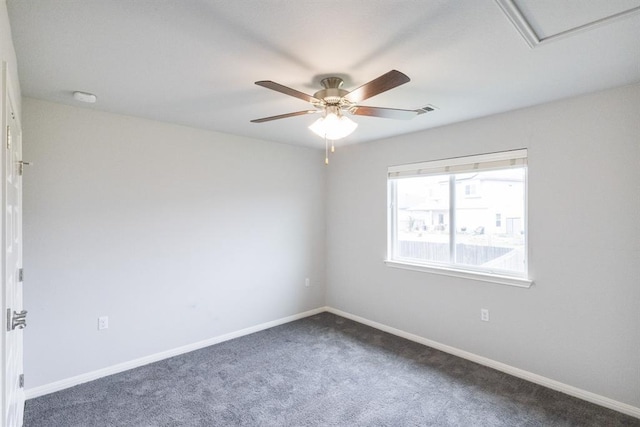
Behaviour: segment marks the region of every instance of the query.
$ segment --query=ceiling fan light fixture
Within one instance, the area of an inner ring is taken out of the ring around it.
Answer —
[[[354,132],[358,125],[358,124],[347,117],[330,112],[326,116],[318,119],[311,125],[309,127],[310,130],[322,138],[326,138],[330,140],[339,140],[349,135]]]

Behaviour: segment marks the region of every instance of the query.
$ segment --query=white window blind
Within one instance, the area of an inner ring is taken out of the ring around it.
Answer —
[[[472,172],[511,168],[526,166],[527,162],[527,149],[519,149],[510,151],[446,159],[409,164],[388,167],[388,178],[393,179],[406,178],[422,176]]]

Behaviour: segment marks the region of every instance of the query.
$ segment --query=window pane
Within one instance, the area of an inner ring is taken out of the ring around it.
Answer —
[[[525,272],[525,168],[516,168],[456,175],[456,202],[455,206],[456,228],[455,263],[500,272]],[[474,192],[466,191],[473,187]]]
[[[395,257],[423,261],[450,263],[449,212],[449,176],[430,176],[401,179],[396,181],[397,206],[396,213],[396,236]]]

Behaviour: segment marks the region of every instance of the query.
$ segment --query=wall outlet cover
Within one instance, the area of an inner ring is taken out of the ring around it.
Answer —
[[[98,330],[101,330],[108,329],[108,316],[102,316],[98,318]]]

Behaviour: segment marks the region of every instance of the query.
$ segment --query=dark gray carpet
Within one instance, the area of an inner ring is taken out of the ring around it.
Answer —
[[[393,426],[640,426],[640,420],[600,407],[505,374],[328,313],[323,313],[294,322],[27,401],[25,419],[26,427],[84,426]]]

